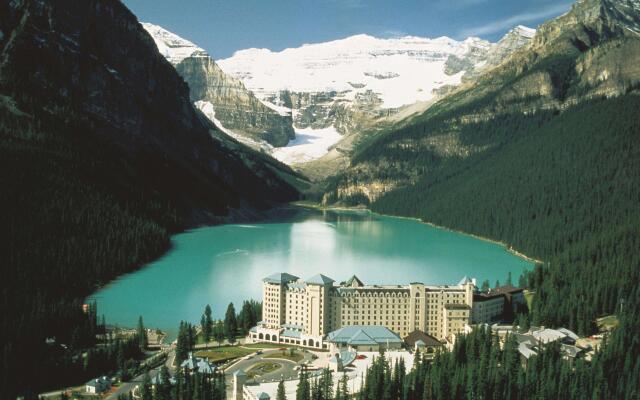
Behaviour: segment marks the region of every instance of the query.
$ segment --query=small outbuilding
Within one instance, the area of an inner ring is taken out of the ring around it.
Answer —
[[[439,350],[444,348],[444,343],[441,342],[434,337],[424,332],[419,330],[415,330],[407,335],[404,340],[408,348],[412,349],[416,352],[420,352],[425,355],[429,356],[429,355],[433,356]]]
[[[93,379],[86,383],[85,387],[86,393],[97,394],[101,394],[106,392],[111,389],[111,381],[107,376],[103,376],[98,378]]]

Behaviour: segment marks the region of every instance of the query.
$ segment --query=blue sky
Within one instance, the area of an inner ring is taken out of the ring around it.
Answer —
[[[448,36],[457,39],[476,36],[495,41],[513,26],[520,24],[533,27],[568,10],[572,2],[565,0],[122,0],[142,21],[155,23],[194,42],[205,49],[216,59],[230,57],[237,50],[254,47],[278,50],[307,43],[321,42],[363,33],[379,37],[410,35],[428,37]]]

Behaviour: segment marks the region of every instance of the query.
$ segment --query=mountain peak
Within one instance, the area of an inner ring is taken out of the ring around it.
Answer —
[[[170,62],[174,65],[179,63],[186,58],[191,57],[208,57],[207,52],[193,43],[169,31],[158,25],[150,23],[142,22],[141,24],[153,39],[160,53]]]
[[[531,38],[535,35],[536,31],[535,29],[527,27],[522,25],[518,25],[510,31],[516,34],[520,35],[524,37]]]

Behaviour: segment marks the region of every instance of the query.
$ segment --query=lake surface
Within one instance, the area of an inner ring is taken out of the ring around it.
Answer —
[[[253,224],[239,224],[202,228],[172,237],[173,248],[166,255],[137,272],[122,276],[93,295],[98,302],[99,313],[105,315],[108,324],[134,327],[139,315],[143,316],[146,326],[163,329],[173,338],[182,319],[198,324],[206,304],[210,304],[215,318],[222,318],[229,302],[234,302],[237,312],[245,299],[261,299],[262,278],[275,272],[288,272],[304,279],[320,272],[340,282],[355,274],[366,284],[405,284],[418,281],[428,284],[455,284],[465,275],[477,278],[478,284],[488,278],[492,285],[498,278],[503,284],[510,270],[515,282],[523,269],[532,267],[531,263],[510,253],[502,246],[465,235],[433,227],[414,220],[382,216],[366,212],[312,211],[303,210],[276,222]]]

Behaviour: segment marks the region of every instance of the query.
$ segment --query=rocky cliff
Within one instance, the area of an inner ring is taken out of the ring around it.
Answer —
[[[475,157],[485,157],[515,138],[514,134],[496,134],[506,119],[548,111],[559,113],[583,102],[602,97],[617,97],[636,90],[640,85],[640,3],[635,0],[580,0],[565,14],[542,25],[531,38],[533,32],[519,28],[511,32],[488,53],[485,64],[467,76],[468,80],[451,91],[422,114],[396,128],[388,128],[373,140],[363,143],[352,152],[350,167],[330,180],[324,199],[327,202],[341,201],[374,202],[387,193],[417,183],[427,176],[439,176],[438,171],[446,165]],[[497,124],[494,131],[483,136],[470,134],[473,129],[480,131],[493,123]]]
[[[268,107],[260,101],[238,80],[224,73],[210,56],[202,49],[190,42],[156,25],[144,23],[143,26],[153,38],[162,54],[170,61],[189,86],[191,100],[202,108],[206,108],[205,115],[241,140],[245,137],[249,139],[246,143],[259,147],[258,142],[263,141],[275,147],[285,146],[295,136],[291,114],[286,112],[280,112]]]

